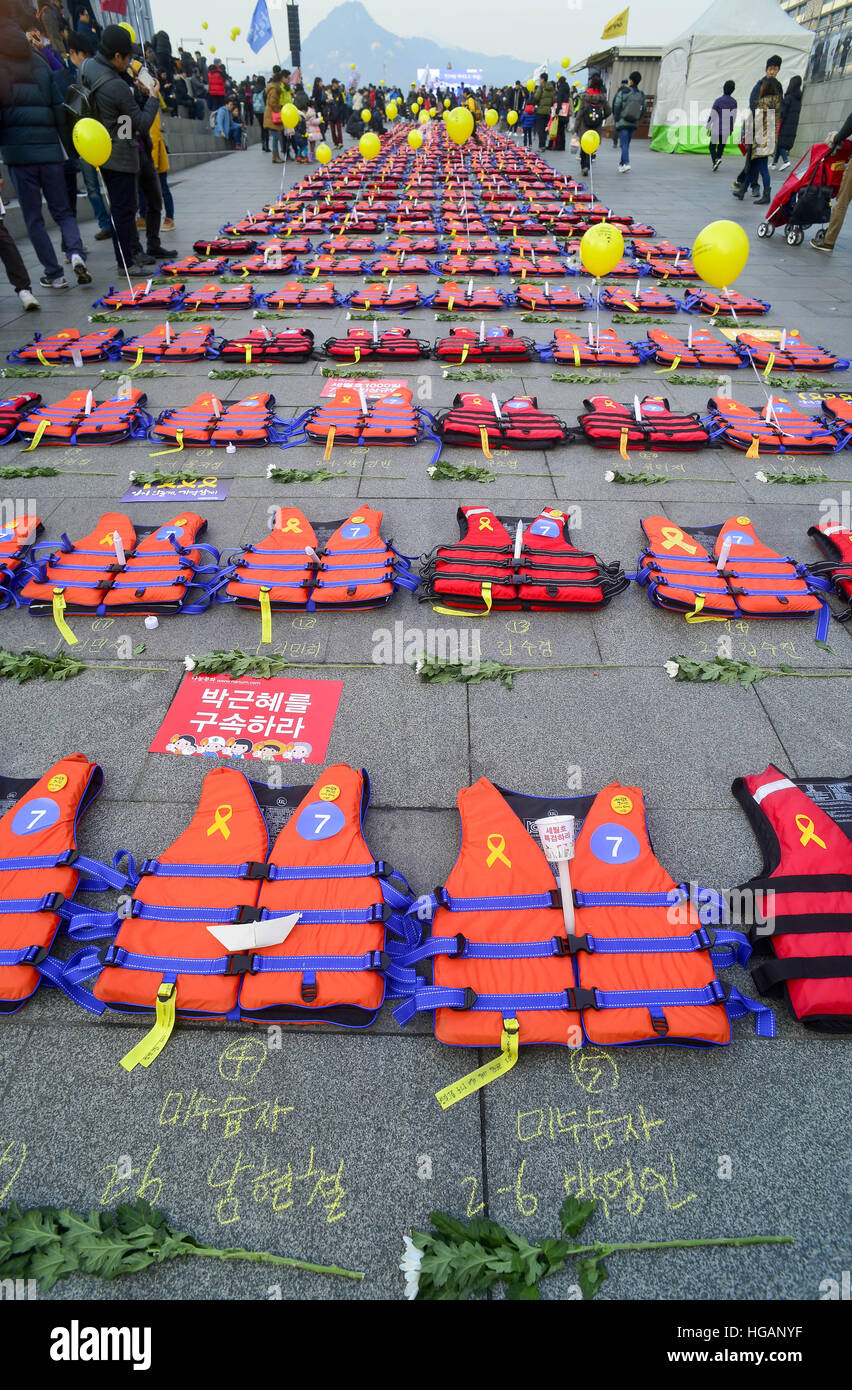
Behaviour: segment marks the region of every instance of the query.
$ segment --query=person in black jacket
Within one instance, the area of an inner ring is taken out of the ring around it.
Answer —
[[[849,204],[852,199],[852,157],[847,163],[826,232],[819,231],[810,242],[812,248],[828,253],[833,252],[837,237],[842,227]],[[852,114],[850,114],[839,131],[834,136],[831,141],[829,153],[835,153],[844,142],[852,136]]]
[[[342,147],[342,127],[341,122],[346,110],[343,92],[338,81],[334,79],[331,84],[330,90],[328,94],[328,119],[332,140],[335,147]]]
[[[126,265],[130,273],[143,273],[147,266],[156,262],[154,257],[143,257],[141,261],[135,258],[136,234],[137,181],[140,165],[136,136],[149,130],[159,109],[159,83],[154,81],[150,94],[137,77],[136,82],[146,98],[141,108],[134,97],[132,81],[124,75],[130,65],[132,45],[127,30],[111,24],[104,29],[98,52],[84,63],[80,71],[99,119],[105,126],[112,140],[112,151],[102,170],[111,205],[114,244],[118,269]]]
[[[790,166],[789,153],[795,141],[799,123],[802,101],[802,80],[800,76],[792,76],[782,101],[781,116],[777,139],[775,159],[769,167],[773,170],[782,170]]]
[[[29,44],[22,26],[30,18],[13,9],[11,17],[0,19],[0,153],[12,178],[31,243],[45,271],[40,282],[45,288],[66,289],[68,285],[43,220],[42,194],[61,235],[79,284],[91,283],[79,228],[69,205],[63,166],[66,158],[62,142],[68,142],[67,126],[61,90],[55,74]]]

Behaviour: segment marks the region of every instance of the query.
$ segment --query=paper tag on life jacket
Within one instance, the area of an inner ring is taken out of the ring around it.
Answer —
[[[692,336],[693,330],[691,322],[688,326],[687,348],[692,348]]]
[[[500,406],[495,393],[491,393],[491,398],[494,408],[497,420],[501,421],[503,417],[502,416]]]
[[[552,863],[572,859],[574,855],[575,833],[575,817],[570,816],[553,816],[540,819],[535,822],[543,850],[548,861]]]
[[[471,278],[468,282],[467,293],[468,297],[471,297],[473,293],[473,279]]]
[[[171,329],[168,320],[164,324],[165,336],[165,341],[166,345],[170,345],[172,341]]]
[[[302,916],[299,912],[285,916],[268,919],[264,921],[239,924],[225,924],[209,925],[207,929],[224,947],[228,953],[260,949],[264,947],[279,945],[285,941]]]
[[[81,369],[83,366],[83,359],[82,354],[79,348],[73,345],[70,350],[71,360],[76,369]]]
[[[115,531],[112,535],[113,545],[117,560],[122,566],[126,564],[126,558],[122,540],[119,532]]]
[[[153,281],[150,278],[146,284],[144,292],[146,296],[150,293],[152,286]]]
[[[90,389],[87,394],[84,411],[85,416],[89,416],[92,410],[93,404],[93,394]]]
[[[546,296],[549,297],[550,294],[549,281],[546,280],[544,286],[544,291]]]
[[[634,411],[636,422],[642,422],[641,406],[639,400],[638,395],[634,395]]]

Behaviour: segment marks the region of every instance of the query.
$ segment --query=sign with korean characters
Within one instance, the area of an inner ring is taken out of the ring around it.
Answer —
[[[320,763],[324,762],[344,682],[274,678],[242,678],[190,674],[185,676],[149,751],[239,760]]]

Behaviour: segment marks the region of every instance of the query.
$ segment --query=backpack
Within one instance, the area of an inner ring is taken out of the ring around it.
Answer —
[[[620,118],[637,125],[644,112],[644,96],[637,88],[631,87],[624,95],[620,107]]]
[[[585,128],[596,129],[603,125],[604,117],[604,101],[602,93],[594,91],[587,91],[585,98],[584,111]]]
[[[259,92],[254,94],[252,105],[254,113],[261,116],[264,114],[265,104],[264,94]]]
[[[77,122],[82,119],[100,120],[96,104],[93,99],[98,89],[110,80],[111,74],[105,74],[97,80],[94,85],[90,86],[84,75],[80,72],[80,82],[69,84],[64,97],[64,108],[67,114],[69,127],[72,131]]]

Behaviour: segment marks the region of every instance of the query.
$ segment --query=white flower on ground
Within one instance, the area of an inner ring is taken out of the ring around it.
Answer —
[[[613,482],[615,478],[615,474],[612,470],[607,470],[604,475],[604,481],[609,482]]]
[[[409,1237],[404,1236],[404,1253],[398,1269],[405,1275],[405,1296],[410,1300],[416,1299],[419,1289],[420,1272],[423,1256],[423,1252],[417,1248]]]
[[[670,660],[665,663],[665,668],[667,675],[671,678],[676,678],[680,669],[678,663],[672,660]]]
[[[414,668],[416,674],[419,674],[425,666],[425,659],[421,656],[416,660]]]
[[[196,663],[195,658],[190,655],[186,655],[184,659],[184,665],[185,671],[190,672],[195,669]]]
[[[135,481],[136,477],[136,471],[130,471],[128,475],[129,480],[131,483]]]
[[[431,466],[426,469],[431,478],[436,474],[437,468],[433,466]]]
[[[267,467],[266,475],[267,479],[271,478],[276,470],[277,466],[270,462]]]
[[[756,471],[755,476],[756,480],[762,483],[766,483],[768,480],[766,473],[762,471]]]

